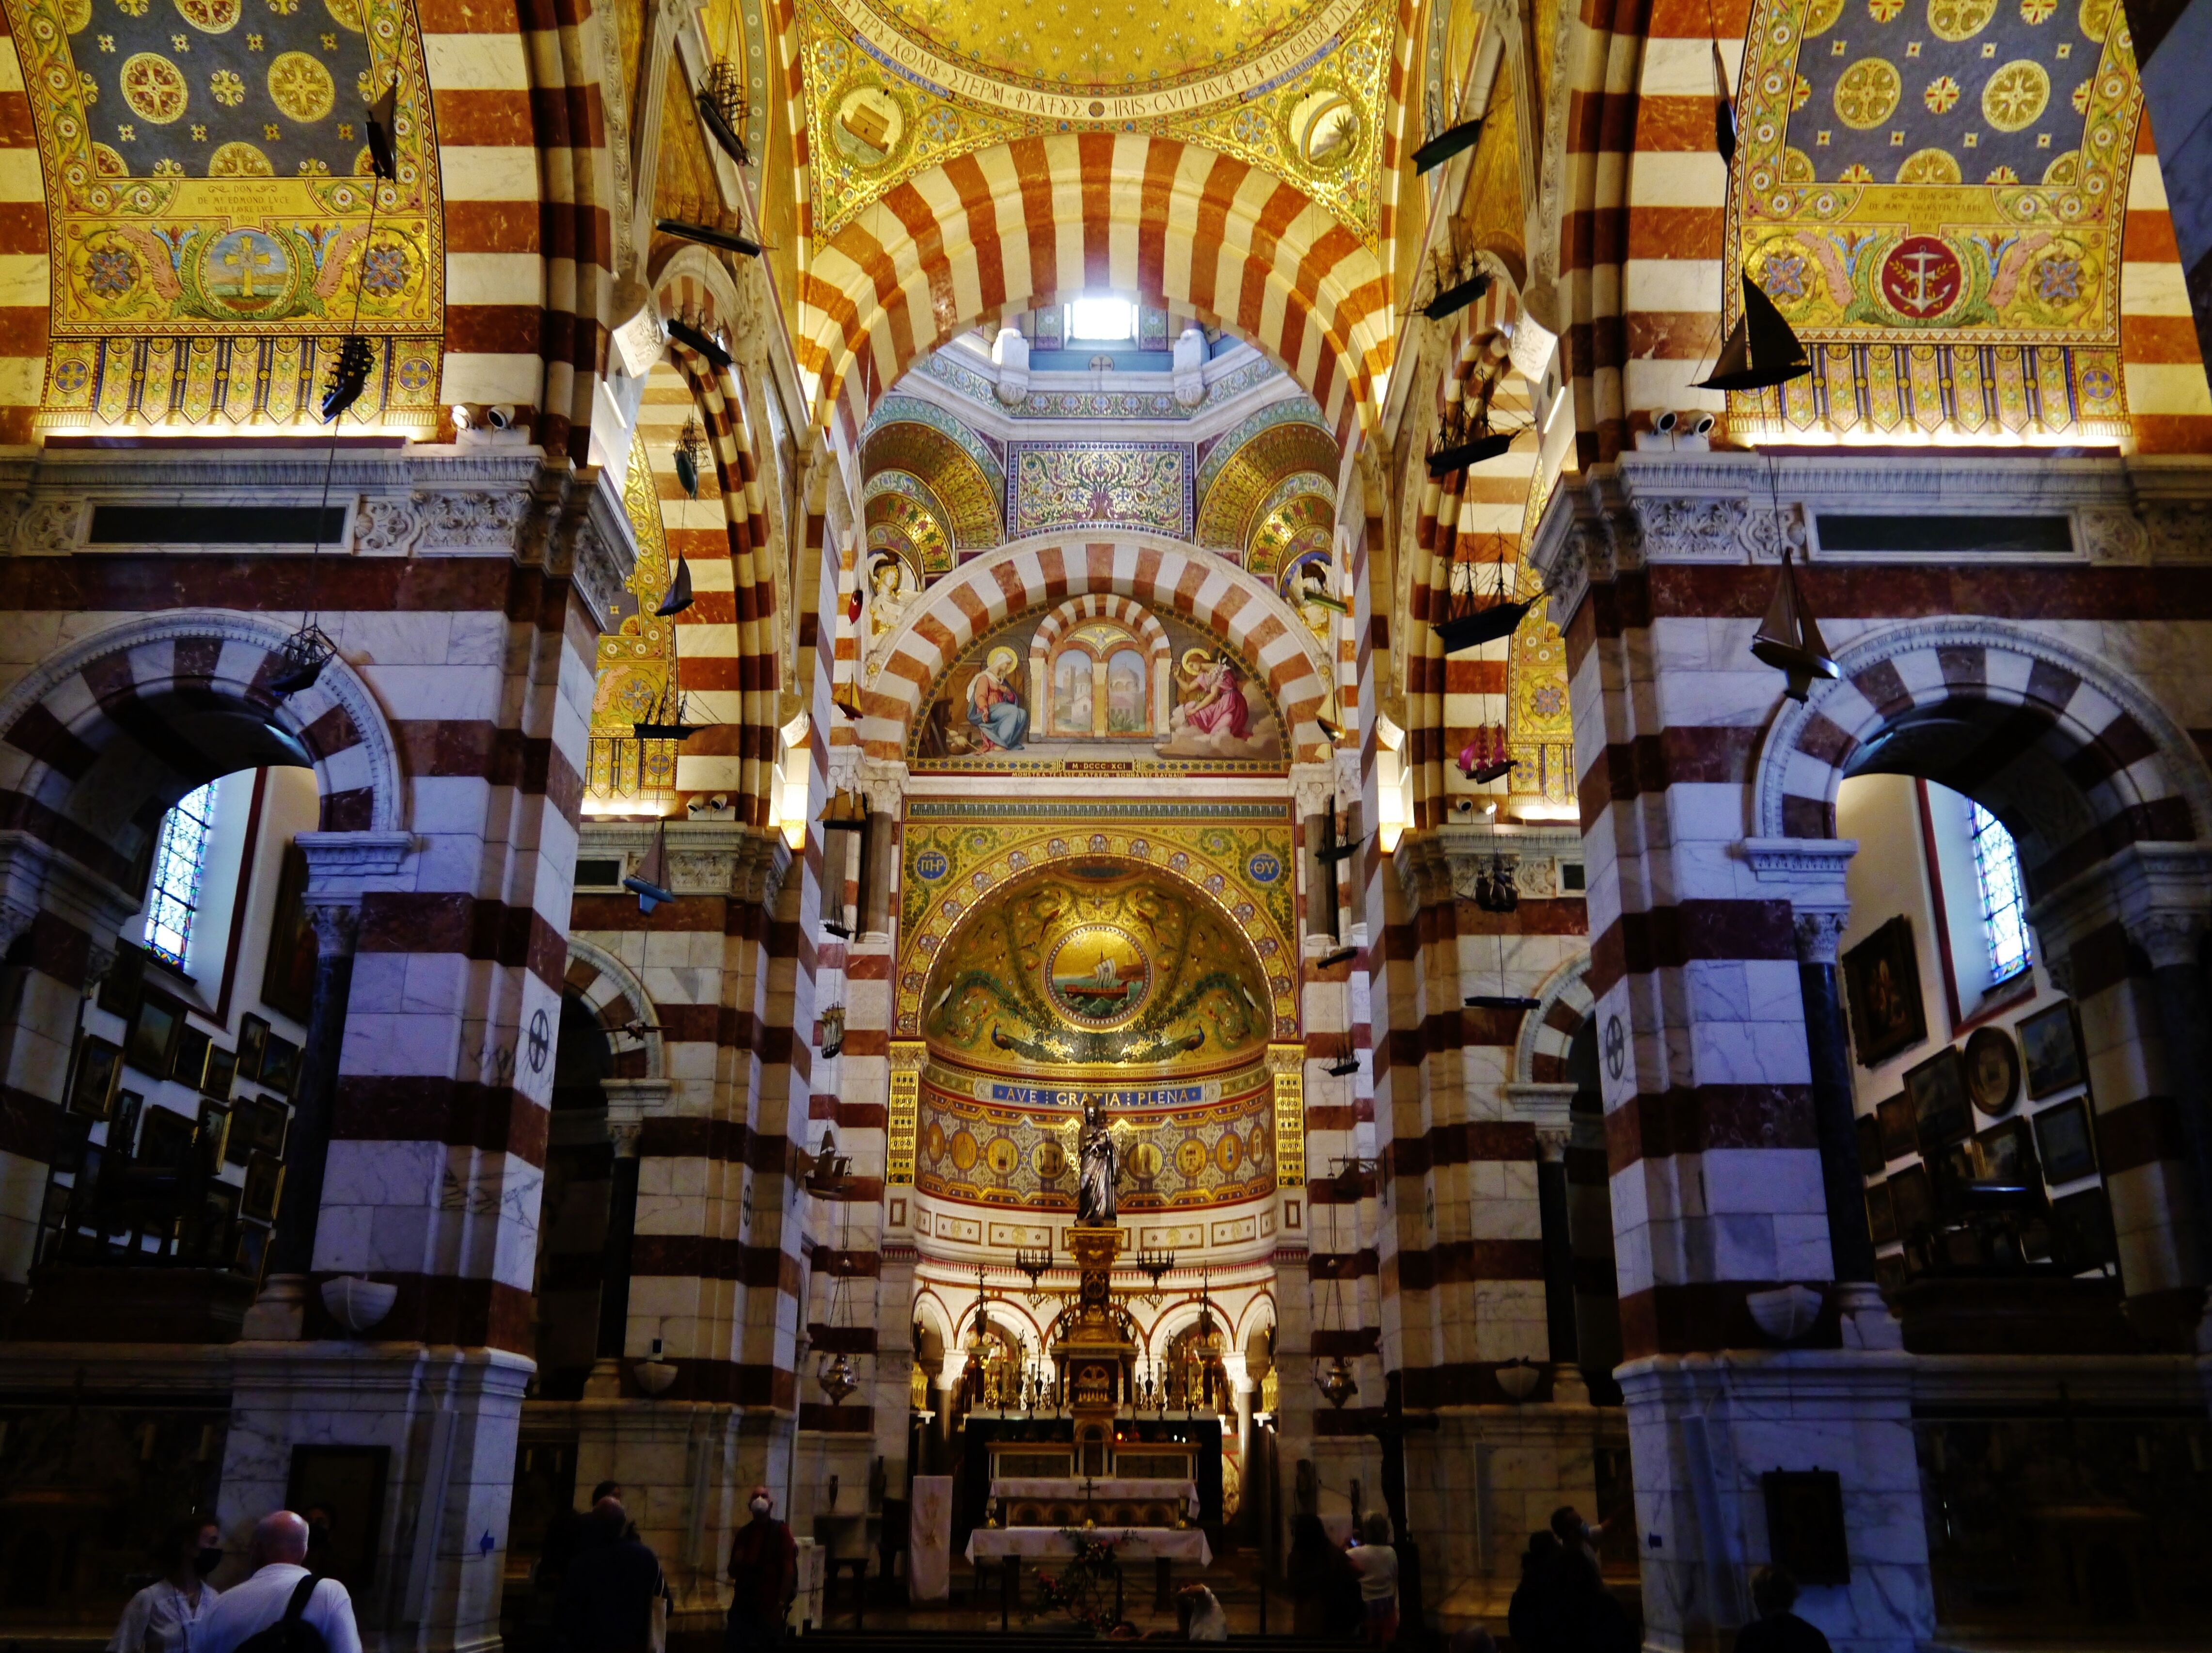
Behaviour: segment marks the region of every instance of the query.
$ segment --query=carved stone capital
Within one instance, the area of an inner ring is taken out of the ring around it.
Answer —
[[[1334,762],[1293,764],[1290,781],[1297,815],[1301,820],[1320,814],[1328,809],[1331,797],[1336,798],[1340,807],[1348,800],[1342,791],[1340,774]],[[1350,794],[1350,801],[1357,801],[1357,792]]]
[[[43,910],[85,935],[90,946],[86,975],[94,982],[103,977],[117,956],[118,928],[138,912],[141,901],[37,837],[13,830],[0,832],[0,932],[8,945],[30,928]]]
[[[361,913],[357,898],[309,897],[305,902],[306,912],[315,933],[319,957],[326,958],[349,957],[356,951]]]
[[[2197,964],[2201,959],[2203,944],[2207,930],[2207,915],[2200,911],[2166,910],[2151,912],[2123,921],[2129,939],[2146,954],[2154,969]]]
[[[864,757],[859,766],[855,781],[874,812],[896,817],[902,810],[909,773],[903,761]]]
[[[413,835],[405,831],[313,832],[299,833],[295,839],[307,862],[308,876],[305,899],[309,906],[346,905],[357,908],[361,896],[367,891],[395,890],[416,842]]]
[[[1838,960],[1840,939],[1849,924],[1849,909],[1800,907],[1793,913],[1793,935],[1800,963],[1832,966]]]
[[[1534,1133],[1540,1163],[1547,1164],[1563,1163],[1565,1152],[1570,1145],[1571,1131],[1565,1127],[1539,1126]]]

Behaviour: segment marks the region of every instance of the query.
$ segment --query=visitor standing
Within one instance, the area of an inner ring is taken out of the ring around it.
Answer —
[[[1350,1635],[1360,1626],[1364,1615],[1358,1575],[1345,1551],[1330,1541],[1318,1515],[1303,1512],[1292,1517],[1291,1546],[1286,1558],[1287,1585],[1294,1603],[1294,1632],[1300,1637],[1338,1638]]]
[[[556,1644],[571,1653],[658,1653],[665,1638],[665,1586],[659,1562],[651,1549],[630,1534],[629,1518],[622,1502],[609,1495],[593,1504],[581,1546],[567,1566],[555,1626]]]
[[[1565,1561],[1557,1536],[1548,1529],[1531,1533],[1521,1564],[1521,1577],[1509,1605],[1508,1630],[1519,1653],[1566,1653],[1560,1644],[1559,1623]]]
[[[1759,1618],[1739,1632],[1736,1643],[1738,1653],[1831,1653],[1830,1644],[1822,1631],[1792,1611],[1800,1589],[1793,1575],[1779,1565],[1761,1566],[1753,1575],[1751,1586],[1753,1604]]]
[[[727,1653],[746,1653],[780,1646],[786,1616],[797,1589],[796,1544],[787,1524],[772,1516],[772,1501],[766,1486],[756,1486],[749,1499],[750,1521],[733,1535],[726,1575],[735,1588],[725,1632]]]
[[[289,1621],[301,1634],[267,1638],[252,1653],[261,1653],[278,1639],[291,1641],[290,1653],[301,1653],[308,1632],[319,1640],[322,1653],[362,1653],[361,1641],[349,1593],[337,1579],[315,1577],[304,1564],[311,1541],[308,1523],[299,1513],[281,1510],[264,1517],[255,1528],[249,1554],[254,1570],[247,1579],[222,1593],[214,1607],[189,1633],[190,1653],[234,1653],[266,1632],[277,1631]]]
[[[169,1527],[155,1553],[155,1563],[165,1570],[162,1577],[133,1595],[107,1647],[107,1653],[185,1653],[188,1631],[212,1610],[221,1594],[204,1581],[224,1560],[218,1525],[210,1518],[193,1516]]]
[[[1348,1558],[1358,1576],[1364,1606],[1366,1638],[1371,1646],[1389,1647],[1397,1636],[1399,1564],[1389,1514],[1377,1510],[1368,1514],[1364,1525],[1364,1542],[1351,1551]]]

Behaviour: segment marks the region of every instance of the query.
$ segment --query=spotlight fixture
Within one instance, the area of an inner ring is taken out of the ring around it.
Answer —
[[[359,335],[348,335],[340,343],[320,404],[320,416],[325,424],[337,421],[357,401],[365,390],[374,359],[369,343]]]
[[[733,364],[733,357],[718,342],[702,330],[679,318],[672,318],[665,323],[669,336],[702,356],[718,370],[726,369]]]
[[[1740,275],[1744,310],[1724,343],[1712,374],[1696,387],[1720,391],[1757,391],[1809,375],[1812,368],[1804,347],[1771,300],[1752,281],[1747,267]]]
[[[282,699],[312,688],[336,653],[335,645],[319,626],[310,623],[286,639],[276,656],[283,664],[283,669],[266,683],[269,692]]]
[[[1431,170],[1453,156],[1472,147],[1479,141],[1483,124],[1481,116],[1452,126],[1428,139],[1415,150],[1413,156],[1417,174]]]
[[[398,77],[396,74],[382,95],[368,107],[366,124],[368,142],[373,172],[378,179],[389,182],[397,182],[396,135],[396,117],[398,93]]]
[[[664,218],[656,220],[656,228],[665,233],[747,257],[758,257],[763,250],[760,244],[744,236],[678,219]]]
[[[1839,676],[1838,667],[1829,656],[1814,617],[1804,603],[1795,576],[1792,547],[1785,543],[1774,596],[1750,647],[1756,659],[1785,674],[1784,696],[1803,704],[1814,678],[1833,679]]]

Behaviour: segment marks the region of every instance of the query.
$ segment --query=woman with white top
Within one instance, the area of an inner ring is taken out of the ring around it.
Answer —
[[[193,1517],[171,1527],[156,1553],[156,1561],[167,1570],[165,1576],[137,1593],[126,1606],[117,1630],[107,1646],[107,1653],[188,1653],[191,1630],[212,1609],[220,1592],[204,1581],[224,1560],[219,1526],[210,1518]]]
[[[1364,1523],[1364,1542],[1349,1552],[1349,1559],[1358,1576],[1360,1593],[1364,1605],[1366,1639],[1372,1647],[1386,1648],[1395,1641],[1399,1626],[1398,1601],[1399,1565],[1389,1516],[1377,1510],[1368,1514]]]

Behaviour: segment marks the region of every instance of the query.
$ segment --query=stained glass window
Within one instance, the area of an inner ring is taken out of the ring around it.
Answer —
[[[149,887],[145,931],[146,945],[180,969],[185,967],[203,879],[215,799],[215,783],[210,782],[186,795],[163,817],[155,854]]]
[[[1969,823],[1992,981],[2004,981],[2028,967],[2031,951],[2024,890],[2016,848],[2011,835],[1996,818],[1979,805],[1968,800]]]

